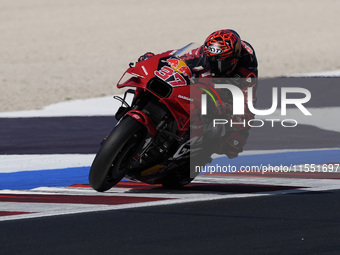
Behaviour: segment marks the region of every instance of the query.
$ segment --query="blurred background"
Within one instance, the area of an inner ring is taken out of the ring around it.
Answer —
[[[218,29],[231,28],[239,32],[241,38],[252,44],[258,57],[260,77],[274,77],[301,73],[340,69],[340,36],[338,32],[340,25],[340,1],[332,0],[319,1],[309,0],[296,1],[290,0],[280,1],[266,0],[250,1],[202,0],[188,1],[174,0],[170,1],[102,0],[91,1],[87,0],[18,0],[14,1],[0,0],[0,89],[0,111],[11,111],[37,109],[53,103],[70,100],[106,96],[116,93],[115,84],[128,66],[128,62],[135,62],[139,56],[148,51],[158,53],[171,49],[177,49],[192,41],[202,43],[210,33]]]

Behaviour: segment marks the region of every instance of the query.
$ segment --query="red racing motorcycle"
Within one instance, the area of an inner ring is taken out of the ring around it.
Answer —
[[[89,174],[89,183],[93,189],[102,192],[111,188],[124,178],[135,180],[150,184],[162,184],[167,187],[177,187],[190,183],[196,175],[190,170],[190,157],[199,156],[199,152],[202,148],[202,124],[199,119],[191,117],[200,114],[200,100],[195,100],[200,98],[201,94],[208,89],[218,95],[211,85],[202,83],[196,83],[193,74],[200,68],[184,61],[182,56],[197,48],[196,44],[192,43],[178,50],[168,51],[130,65],[116,86],[122,88],[129,87],[134,88],[125,91],[124,97],[114,97],[123,103],[115,115],[118,122],[109,135],[103,140],[100,148],[92,164]],[[133,99],[130,106],[125,99],[129,93],[133,94]]]

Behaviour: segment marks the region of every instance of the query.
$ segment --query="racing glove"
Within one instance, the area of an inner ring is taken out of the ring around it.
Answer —
[[[141,61],[145,60],[155,55],[155,54],[151,52],[148,52],[144,54],[138,58],[138,62]]]
[[[239,153],[243,151],[243,147],[245,146],[246,142],[246,137],[240,133],[238,132],[231,132],[226,138],[226,140],[222,144],[220,150],[220,152],[226,155],[231,159],[237,157]]]

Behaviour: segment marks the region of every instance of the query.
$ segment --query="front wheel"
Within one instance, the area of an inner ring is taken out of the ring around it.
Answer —
[[[126,174],[128,170],[130,160],[135,154],[135,149],[144,136],[145,132],[144,126],[132,118],[127,116],[116,126],[107,138],[98,152],[92,164],[89,174],[89,183],[93,189],[102,192],[111,188],[119,182]]]

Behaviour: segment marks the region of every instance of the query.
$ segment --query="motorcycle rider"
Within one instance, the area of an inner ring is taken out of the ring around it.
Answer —
[[[250,112],[247,102],[247,88],[253,87],[253,103],[256,103],[256,92],[258,71],[257,59],[253,48],[247,41],[242,41],[239,35],[236,31],[229,29],[224,29],[213,32],[209,35],[202,46],[181,57],[190,67],[190,62],[195,66],[201,66],[201,69],[194,75],[202,77],[227,79],[229,84],[235,85],[241,89],[244,95],[245,103],[244,108],[245,112],[244,115],[232,115],[232,98],[231,93],[223,89],[219,89],[218,92],[223,103],[223,119],[226,115],[234,123],[238,123],[222,135],[221,140],[221,144],[215,148],[215,153],[221,154],[225,154],[230,158],[236,158],[240,152],[242,152],[248,137],[250,128],[247,121],[254,118],[254,114]],[[154,55],[153,53],[149,52],[139,58],[138,60],[144,60]]]

